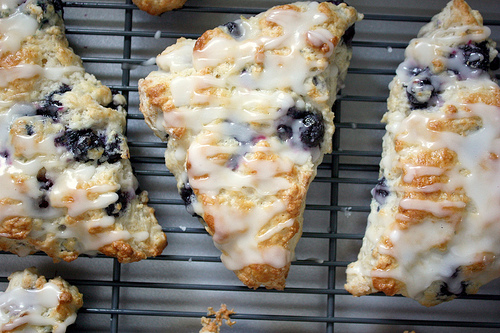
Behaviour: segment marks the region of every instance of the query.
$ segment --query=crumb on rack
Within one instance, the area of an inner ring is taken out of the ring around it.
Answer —
[[[220,308],[216,313],[212,307],[208,307],[207,316],[215,316],[213,319],[205,317],[201,317],[202,330],[201,328],[200,333],[216,333],[220,332],[220,328],[225,320],[227,325],[231,326],[235,324],[235,321],[231,321],[230,315],[235,314],[234,309],[228,310],[226,304],[221,304]]]

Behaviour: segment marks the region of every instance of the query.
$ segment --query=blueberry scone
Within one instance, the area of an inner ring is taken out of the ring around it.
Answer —
[[[498,69],[499,62],[494,42],[489,38],[490,29],[482,25],[482,16],[461,0],[453,0],[420,31],[418,37],[411,41],[405,52],[406,59],[397,69],[396,76],[390,85],[388,111],[383,117],[387,131],[383,141],[383,153],[380,165],[381,177],[374,189],[367,229],[357,261],[348,266],[346,290],[357,296],[381,291],[388,295],[400,294],[414,299],[426,306],[432,306],[462,295],[476,293],[480,286],[500,276],[500,88],[490,77],[490,70]]]
[[[337,6],[328,2],[299,2],[272,8],[254,17],[240,19],[206,32],[197,40],[181,39],[157,57],[158,70],[139,82],[140,106],[147,123],[160,138],[168,141],[165,164],[175,176],[180,194],[192,214],[200,218],[222,254],[221,258],[226,267],[235,272],[240,280],[249,287],[256,288],[262,285],[268,288],[283,289],[297,242],[301,234],[306,192],[325,153],[329,152],[334,129],[332,107],[338,90],[342,85],[352,53],[350,48],[355,22],[362,18],[355,9],[343,3]]]
[[[185,4],[186,0],[133,0],[133,3],[140,9],[152,15],[159,15],[165,12],[180,8]]]
[[[5,292],[0,292],[0,332],[43,332],[64,333],[67,327],[75,322],[77,315],[77,311],[83,306],[82,296],[76,287],[71,285],[60,277],[53,278],[47,282],[44,276],[39,276],[35,268],[31,268],[11,274],[9,278],[9,284]]]
[[[92,75],[85,72],[80,59],[68,46],[61,17],[63,4],[57,0],[33,1],[12,0],[2,3],[0,25],[0,249],[23,256],[38,251],[43,251],[56,260],[72,261],[80,254],[94,254],[99,252],[116,257],[122,262],[130,262],[160,254],[166,244],[166,238],[155,218],[153,209],[147,206],[147,193],[138,191],[138,184],[132,172],[124,130],[126,117],[124,96],[113,93]]]

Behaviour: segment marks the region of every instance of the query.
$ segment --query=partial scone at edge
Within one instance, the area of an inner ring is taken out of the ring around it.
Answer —
[[[3,188],[0,198],[0,248],[22,256],[39,251],[44,251],[55,260],[73,261],[82,253],[93,255],[99,252],[116,257],[122,262],[130,262],[161,254],[166,244],[166,238],[154,215],[154,210],[147,206],[147,193],[139,190],[129,159],[129,152],[124,132],[126,121],[125,99],[122,95],[113,93],[92,75],[85,72],[80,59],[69,46],[64,34],[61,3],[57,1],[28,1],[18,6],[4,11],[3,15],[11,15],[11,23],[18,26],[21,33],[11,36],[8,42],[2,42],[0,60],[2,75],[0,82],[0,152],[0,182]],[[10,34],[1,24],[1,33]]]
[[[133,0],[133,3],[140,9],[152,15],[159,15],[165,12],[180,8],[185,4],[186,0]]]
[[[426,306],[432,306],[459,296],[476,293],[480,286],[500,276],[500,268],[498,243],[500,239],[500,214],[494,202],[498,202],[499,141],[500,87],[490,79],[489,70],[498,69],[498,60],[494,42],[489,38],[490,30],[482,25],[482,17],[462,0],[453,0],[422,29],[417,38],[411,41],[406,51],[406,60],[399,67],[392,83],[387,112],[382,120],[387,123],[381,163],[381,179],[374,189],[367,229],[357,261],[348,266],[346,289],[356,297],[380,291],[389,295],[400,294],[414,299]]]
[[[330,3],[303,2],[275,7],[254,17],[231,22],[206,32],[197,41],[182,38],[157,57],[158,70],[139,81],[140,107],[147,123],[162,140],[169,140],[165,155],[167,168],[176,176],[179,191],[189,211],[200,219],[222,253],[221,259],[227,268],[234,271],[242,282],[253,289],[262,285],[268,288],[283,289],[295,248],[301,234],[306,193],[324,153],[331,152],[331,141],[334,129],[331,109],[338,89],[342,86],[351,55],[350,44],[354,30],[352,25],[362,17],[353,8],[343,4],[336,6]]]
[[[0,292],[0,311],[2,311],[2,319],[8,319],[6,322],[2,320],[0,324],[0,331],[5,332],[23,332],[34,330],[37,332],[44,332],[48,329],[52,332],[56,333],[61,333],[65,332],[67,327],[75,322],[77,311],[83,306],[82,294],[78,291],[77,287],[71,285],[60,277],[56,277],[47,281],[44,276],[40,276],[35,268],[29,268],[22,271],[14,272],[9,277],[9,284],[5,292]]]

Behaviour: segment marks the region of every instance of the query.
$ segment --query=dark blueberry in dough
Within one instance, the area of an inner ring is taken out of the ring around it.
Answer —
[[[63,146],[73,153],[75,160],[81,162],[86,162],[90,160],[88,153],[90,150],[102,147],[103,149],[103,143],[100,137],[93,132],[89,127],[85,129],[75,130],[68,129],[60,136],[55,139],[55,144],[59,146]]]
[[[342,37],[346,46],[351,47],[352,45],[352,41],[354,37],[355,33],[355,24],[353,24],[347,29]]]
[[[122,138],[117,134],[115,134],[105,145],[103,154],[99,161],[101,163],[107,162],[112,164],[117,162],[122,159],[122,153],[121,148],[120,146],[122,142]],[[104,142],[105,140],[105,136],[102,136],[100,141]]]
[[[71,90],[71,87],[66,84],[62,84],[58,90],[54,91],[47,96],[44,101],[43,101],[37,106],[36,114],[51,118],[55,120],[59,118],[59,113],[63,108],[62,103],[54,99],[55,94],[61,95]]]
[[[490,69],[493,71],[495,71],[499,69],[500,67],[500,58],[498,55],[491,61],[490,65]]]
[[[223,25],[223,26],[227,28],[228,32],[232,37],[236,39],[242,37],[243,33],[239,24],[235,22],[229,22]]]
[[[31,136],[35,134],[33,125],[27,124],[25,125],[26,133],[29,136]]]
[[[193,190],[190,185],[189,182],[185,182],[181,188],[179,189],[179,193],[186,207],[186,209],[192,216],[196,217],[200,217],[199,215],[195,213],[192,204],[196,202],[197,200]]]
[[[409,83],[405,86],[408,99],[412,110],[426,108],[430,106],[434,106],[437,101],[437,97],[439,85],[436,79],[435,81],[428,67],[423,69],[417,67],[408,69],[409,74],[411,75]]]
[[[45,168],[41,168],[43,169],[40,169],[37,175],[37,180],[39,183],[39,187],[42,194],[38,199],[37,202],[39,208],[47,208],[49,205],[48,197],[47,195],[47,191],[52,187],[54,183],[51,179],[47,177]]]
[[[467,295],[466,289],[468,285],[468,281],[461,281],[460,284],[459,290],[455,291],[450,290],[449,284],[443,281],[441,284],[439,292],[436,294],[436,298],[441,299],[447,299],[451,297],[452,296],[463,296]]]
[[[0,156],[6,159],[8,159],[10,155],[8,150],[3,150],[1,151],[0,152]]]
[[[112,95],[113,96],[112,100],[110,104],[106,105],[106,107],[111,108],[115,110],[118,110],[119,107],[124,107],[127,106],[119,102],[122,98],[118,99],[114,97],[117,95],[120,95],[119,91],[115,89],[111,89]]]
[[[427,108],[432,97],[436,95],[435,89],[431,82],[429,78],[423,78],[415,77],[409,84],[406,89],[408,99],[413,109],[418,109]]]
[[[372,190],[371,193],[373,197],[377,202],[380,206],[381,205],[385,204],[386,200],[390,193],[389,187],[387,186],[387,182],[385,177],[381,177],[378,181],[376,185]]]
[[[291,127],[287,125],[283,124],[281,124],[277,126],[277,130],[278,136],[280,140],[285,141],[291,138],[293,134],[293,131]]]
[[[297,108],[294,106],[289,108],[286,115],[280,119],[276,129],[278,137],[283,141],[289,141],[293,145],[297,145],[299,140],[304,148],[311,148],[319,146],[323,139],[325,130],[322,115],[319,113],[315,113]]]
[[[304,145],[311,148],[319,146],[323,139],[325,129],[324,128],[323,118],[322,118],[321,114],[309,113],[304,117],[302,121],[303,125],[300,129],[300,139]]]
[[[336,5],[338,5],[342,3],[345,3],[345,1],[339,0],[330,0],[326,2],[330,2]]]
[[[37,175],[37,180],[40,184],[40,188],[42,191],[46,191],[50,189],[53,185],[53,181],[46,176],[46,170],[47,169],[44,168],[40,169]]]
[[[105,208],[106,213],[110,216],[117,217],[121,215],[126,209],[130,200],[130,196],[128,192],[124,192],[120,190],[117,191],[118,198],[116,202],[112,204]]]
[[[460,47],[463,53],[464,59],[464,64],[468,67],[472,69],[480,69],[486,71],[489,69],[490,60],[489,57],[489,50],[486,42],[483,42],[479,44],[468,44]]]

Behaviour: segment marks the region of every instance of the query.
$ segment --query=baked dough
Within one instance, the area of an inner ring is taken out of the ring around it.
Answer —
[[[186,0],[133,0],[133,3],[140,9],[152,15],[159,15],[165,12],[180,8],[185,4]]]
[[[47,282],[44,276],[39,276],[36,268],[30,268],[23,271],[15,272],[9,276],[9,284],[5,292],[0,292],[0,332],[42,332],[64,333],[67,327],[75,322],[77,315],[77,311],[83,306],[82,296],[76,287],[71,285],[60,277],[53,278]]]
[[[301,234],[306,193],[324,154],[331,151],[331,139],[334,132],[332,106],[345,77],[351,56],[350,44],[354,31],[353,24],[362,18],[354,8],[343,3],[337,6],[328,2],[300,2],[274,7],[254,17],[241,19],[205,32],[198,40],[180,39],[157,57],[158,70],[139,81],[140,107],[147,123],[160,138],[167,141],[166,165],[176,178],[179,191],[190,212],[201,219],[222,254],[221,260],[247,287],[256,288],[262,285],[268,288],[283,289],[296,244]]]
[[[155,218],[153,209],[147,206],[147,193],[138,191],[138,183],[132,172],[124,130],[126,121],[125,100],[122,95],[113,94],[92,75],[85,72],[80,59],[68,46],[61,17],[62,5],[58,0],[36,1],[7,1],[8,8],[2,10],[0,22],[0,123],[0,249],[23,256],[41,250],[56,260],[72,261],[82,253],[94,255],[98,252],[117,257],[120,262],[129,262],[160,254],[166,244],[166,238]]]
[[[381,178],[375,188],[366,232],[358,260],[348,266],[346,290],[356,296],[382,291],[388,295],[401,294],[414,299],[426,306],[432,306],[462,295],[476,293],[480,286],[500,276],[500,87],[490,78],[489,69],[498,69],[498,60],[494,42],[489,39],[490,29],[483,26],[481,15],[462,0],[453,0],[420,31],[418,37],[412,40],[406,50],[406,60],[398,67],[396,76],[390,85],[388,111],[383,117],[387,131],[383,141],[383,152],[380,164]]]

